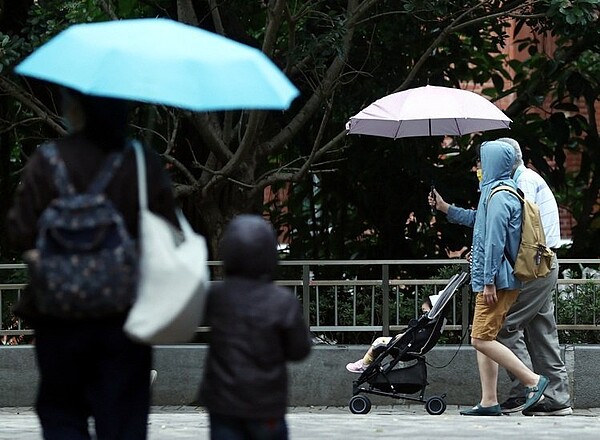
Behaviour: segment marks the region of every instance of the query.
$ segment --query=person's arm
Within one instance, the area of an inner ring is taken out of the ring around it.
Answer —
[[[50,173],[45,169],[46,165],[41,154],[36,152],[31,156],[22,173],[20,183],[16,190],[13,205],[9,211],[6,220],[9,241],[15,250],[24,251],[35,248],[37,233],[37,221],[53,196],[51,192],[55,189],[46,176]]]
[[[523,191],[525,198],[526,199],[535,203],[536,201],[536,197],[538,189],[538,183],[533,180],[526,177],[524,171],[517,182],[517,185],[520,190]]]
[[[484,299],[488,305],[492,305],[498,301],[497,295],[496,288],[495,284],[487,285],[487,283],[484,287],[483,294]]]
[[[472,227],[474,226],[476,214],[476,210],[457,207],[446,202],[436,189],[432,189],[433,193],[429,193],[428,199],[430,206],[441,212],[447,214],[448,220],[452,223],[460,224],[465,226]]]

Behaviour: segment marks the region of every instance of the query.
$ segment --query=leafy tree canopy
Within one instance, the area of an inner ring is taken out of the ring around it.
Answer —
[[[509,135],[521,141],[526,156],[551,183],[559,198],[577,219],[572,256],[596,256],[600,222],[596,204],[600,185],[597,169],[600,151],[595,109],[599,91],[599,49],[598,2],[594,0],[461,1],[387,0],[339,0],[267,1],[166,0],[0,1],[0,121],[0,190],[5,201],[10,199],[25,160],[42,140],[66,133],[57,111],[55,88],[15,76],[11,71],[17,62],[49,38],[72,23],[139,17],[167,17],[211,30],[256,47],[272,58],[301,90],[301,95],[286,112],[243,111],[212,113],[193,113],[159,106],[139,105],[132,117],[132,131],[161,153],[171,172],[177,194],[197,228],[207,236],[214,254],[223,226],[236,213],[271,211],[273,222],[292,238],[291,256],[303,258],[415,258],[445,256],[444,247],[457,248],[469,242],[470,231],[449,225],[441,218],[432,228],[426,198],[432,180],[447,199],[466,206],[477,203],[477,184],[472,169],[475,145],[483,139]],[[505,111],[513,120],[512,130],[456,139],[451,149],[441,147],[442,139],[417,138],[394,141],[372,137],[346,137],[344,127],[348,118],[373,101],[389,93],[426,84],[469,87],[485,85],[484,93],[494,100],[510,96],[511,103]],[[565,148],[582,153],[582,170],[571,176],[563,168]],[[511,34],[526,58],[508,62],[501,51]],[[289,197],[265,207],[263,192],[268,187],[285,189]],[[556,52],[542,51],[542,42],[556,41]],[[3,250],[7,231],[0,238]],[[550,168],[547,158],[557,163]]]

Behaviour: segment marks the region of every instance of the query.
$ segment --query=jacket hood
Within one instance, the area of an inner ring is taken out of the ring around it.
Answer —
[[[226,276],[235,276],[254,279],[261,279],[267,281],[272,280],[278,263],[277,242],[276,235],[271,225],[260,216],[252,215],[240,215],[233,219],[226,228],[219,247],[219,253],[223,261]]]
[[[514,148],[508,143],[500,141],[491,141],[482,143],[480,152],[481,156],[481,166],[483,171],[482,186],[488,185],[493,182],[499,180],[505,180],[509,179],[516,159]]]

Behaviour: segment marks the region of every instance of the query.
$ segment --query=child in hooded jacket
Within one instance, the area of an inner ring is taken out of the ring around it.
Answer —
[[[311,346],[310,334],[304,320],[300,303],[291,291],[275,284],[272,279],[278,263],[276,234],[273,229],[261,216],[242,215],[235,218],[226,229],[220,245],[220,254],[224,264],[225,276],[223,281],[212,286],[207,301],[206,320],[211,329],[209,351],[199,397],[210,413],[211,439],[288,439],[285,417],[287,402],[287,361],[298,361],[308,356]]]

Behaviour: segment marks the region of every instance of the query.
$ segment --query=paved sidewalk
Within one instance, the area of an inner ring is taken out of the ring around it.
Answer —
[[[600,438],[600,409],[576,410],[572,416],[562,417],[527,417],[520,415],[497,417],[465,417],[458,414],[459,406],[450,406],[442,416],[431,416],[419,405],[396,405],[392,406],[375,406],[368,415],[353,415],[345,407],[306,407],[290,408],[287,417],[291,440],[338,439],[342,440],[387,439],[409,438],[414,439],[515,439],[519,438],[553,440],[575,439],[580,440],[596,440]],[[181,440],[186,439],[203,440],[209,438],[209,426],[207,414],[202,408],[190,407],[153,407],[149,423],[149,440]],[[0,408],[0,440],[39,440],[41,436],[38,422],[32,408],[6,408]]]

